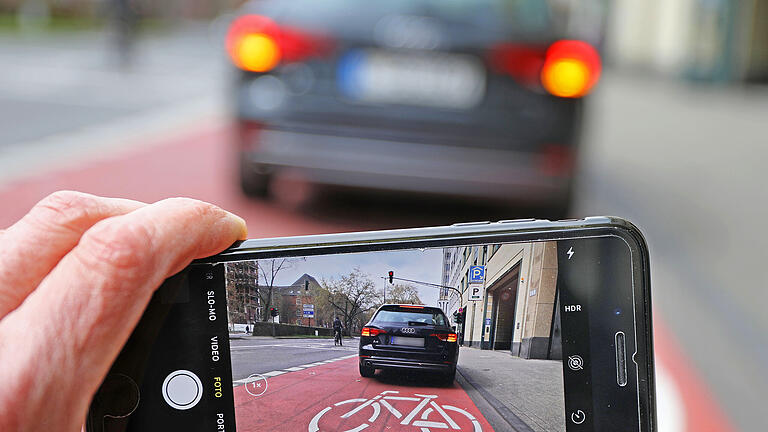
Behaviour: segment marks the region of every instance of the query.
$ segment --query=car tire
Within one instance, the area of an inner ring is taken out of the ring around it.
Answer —
[[[260,198],[266,198],[269,194],[269,190],[270,176],[267,174],[261,174],[254,171],[245,160],[241,156],[240,163],[240,169],[239,174],[240,186],[243,194],[249,197]]]
[[[444,374],[443,377],[443,382],[447,385],[452,385],[455,380],[456,373],[456,369],[455,367],[449,372]]]
[[[359,364],[359,372],[362,377],[369,378],[373,377],[375,374],[375,368],[365,366],[361,364]]]

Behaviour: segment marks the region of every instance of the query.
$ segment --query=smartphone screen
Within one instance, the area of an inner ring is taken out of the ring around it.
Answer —
[[[624,239],[610,236],[556,241],[468,244],[328,254],[266,256],[259,259],[193,266],[161,286],[94,402],[97,422],[90,427],[101,430],[340,431],[543,431],[640,430],[639,370],[636,307],[631,251]],[[107,400],[109,383],[115,388],[134,388],[139,402]]]

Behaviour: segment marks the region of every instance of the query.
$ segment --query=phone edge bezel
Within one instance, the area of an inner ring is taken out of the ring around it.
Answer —
[[[641,281],[639,300],[643,316],[641,320],[635,319],[636,329],[641,322],[643,334],[638,334],[647,347],[644,361],[647,380],[644,384],[647,389],[644,396],[640,386],[641,380],[638,376],[638,400],[641,404],[638,408],[640,415],[640,430],[655,432],[657,428],[656,393],[649,251],[645,238],[637,226],[625,219],[613,216],[595,216],[587,218],[555,221],[532,219],[457,224],[445,226],[298,236],[252,239],[237,242],[220,254],[194,261],[192,265],[213,264],[278,256],[315,255],[321,254],[363,252],[355,249],[377,247],[388,250],[415,248],[422,242],[433,243],[454,242],[469,243],[495,237],[515,236],[515,242],[556,240],[597,237],[608,234],[617,235],[627,241],[632,253],[633,266],[637,265],[640,271],[632,276],[640,276]],[[647,404],[644,411],[641,401]]]

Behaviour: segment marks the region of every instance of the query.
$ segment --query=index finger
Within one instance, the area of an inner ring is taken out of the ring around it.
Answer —
[[[74,431],[82,420],[92,396],[138,321],[152,294],[164,279],[179,271],[194,259],[214,254],[246,236],[245,224],[241,219],[212,205],[193,200],[171,199],[147,206],[125,215],[111,218],[98,223],[84,234],[79,244],[60,261],[58,265],[22,305],[0,322],[0,339],[7,343],[0,344],[0,357],[4,364],[0,377],[10,394],[23,395],[17,398],[25,403],[12,412],[33,420],[38,412],[46,412],[46,407],[54,406],[60,418],[52,423]]]
[[[48,196],[37,204],[20,220],[6,230],[0,231],[0,318],[19,305],[70,250],[79,242],[81,235],[99,221],[114,216],[125,214],[145,205],[144,203],[123,199],[98,197],[93,195],[72,191],[58,191]]]

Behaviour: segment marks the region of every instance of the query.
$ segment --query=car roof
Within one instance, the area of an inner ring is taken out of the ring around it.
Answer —
[[[403,311],[399,309],[411,309],[415,312],[422,310],[425,310],[431,312],[437,312],[435,311],[443,312],[440,308],[432,306],[423,305],[405,304],[385,304],[380,307],[379,310],[390,310],[388,311],[396,310]]]

